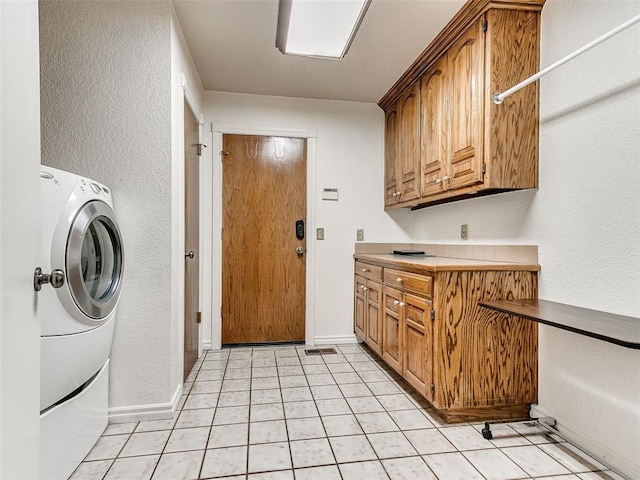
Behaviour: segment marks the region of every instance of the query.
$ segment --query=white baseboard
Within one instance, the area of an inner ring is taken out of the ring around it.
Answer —
[[[210,350],[212,349],[212,343],[210,340],[206,341],[207,340],[203,341],[203,346],[202,344],[203,351]]]
[[[640,478],[640,463],[631,459],[620,456],[620,454],[609,447],[601,443],[595,438],[582,432],[574,430],[559,421],[555,427],[561,436],[591,456],[596,460],[622,476],[630,480]],[[548,417],[555,418],[553,414],[535,404],[531,408],[531,417]]]
[[[316,336],[314,339],[314,345],[326,345],[349,344],[354,344],[360,342],[354,334],[348,335],[324,336]]]
[[[108,423],[123,423],[153,420],[162,420],[172,418],[176,411],[182,395],[183,386],[181,383],[176,389],[170,402],[159,404],[139,405],[133,406],[109,408],[108,415]]]

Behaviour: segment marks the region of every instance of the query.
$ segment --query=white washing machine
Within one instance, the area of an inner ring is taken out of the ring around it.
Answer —
[[[109,355],[113,332],[115,310],[120,296],[124,263],[122,239],[113,209],[110,188],[92,180],[45,166],[41,170],[41,270],[47,274],[36,273],[34,280],[41,317],[41,409],[40,461],[41,479],[67,479],[93,446],[107,425]],[[53,288],[43,284],[50,283]]]

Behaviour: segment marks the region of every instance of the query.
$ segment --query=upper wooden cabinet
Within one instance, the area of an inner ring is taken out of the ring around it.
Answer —
[[[409,88],[385,114],[385,204],[403,206],[419,198],[420,194],[420,145],[412,141],[419,136],[420,120],[420,84],[417,82]]]
[[[495,193],[517,189],[538,188],[538,86],[534,83],[505,99],[502,105],[494,105],[491,99],[493,93],[504,91],[536,72],[539,67],[539,23],[543,0],[518,0],[496,3],[486,0],[470,0],[379,103],[386,116],[385,143],[386,181],[385,208],[420,207],[466,198],[472,195]]]

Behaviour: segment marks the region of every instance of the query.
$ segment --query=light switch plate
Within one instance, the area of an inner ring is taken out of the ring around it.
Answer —
[[[364,241],[364,229],[357,229],[356,234],[357,232],[357,241]]]
[[[324,240],[324,228],[320,227],[319,226],[316,230],[316,236],[317,240]]]
[[[468,238],[468,226],[467,224],[463,224],[462,226],[461,224],[461,239],[463,240],[467,240]]]

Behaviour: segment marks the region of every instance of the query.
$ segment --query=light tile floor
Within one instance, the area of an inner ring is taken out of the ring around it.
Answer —
[[[222,478],[229,480],[509,480],[523,479],[576,480],[623,479],[557,435],[548,435],[529,423],[492,425],[494,440],[486,441],[480,433],[483,423],[446,425],[429,410],[412,389],[365,348],[358,345],[337,345],[335,355],[305,355],[306,346],[281,346],[234,348],[207,352],[197,361],[184,386],[184,394],[174,419],[109,425],[95,446],[71,478],[76,479],[188,480]]]

